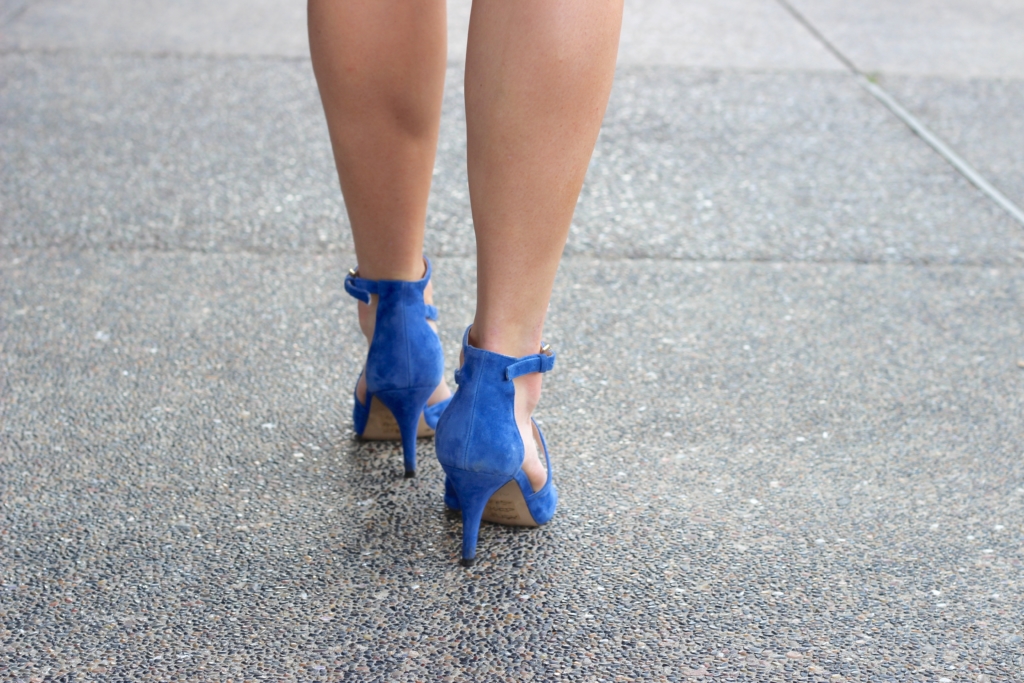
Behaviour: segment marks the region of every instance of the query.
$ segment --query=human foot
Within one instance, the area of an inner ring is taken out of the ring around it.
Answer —
[[[520,376],[514,380],[515,392],[514,415],[524,446],[524,458],[522,468],[529,480],[534,491],[539,491],[547,481],[547,470],[540,456],[539,435],[531,417],[539,402],[541,394],[542,375],[538,373]]]

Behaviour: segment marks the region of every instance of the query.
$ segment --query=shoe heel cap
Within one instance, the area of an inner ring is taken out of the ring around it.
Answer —
[[[463,567],[470,567],[474,566],[475,562],[475,558],[462,558],[460,561],[460,565]]]

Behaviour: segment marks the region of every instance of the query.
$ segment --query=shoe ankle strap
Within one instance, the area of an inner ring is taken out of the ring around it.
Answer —
[[[536,373],[545,373],[553,369],[556,357],[555,353],[548,344],[542,342],[540,353],[529,355],[515,359],[504,370],[505,381],[511,381],[517,377],[527,374]],[[459,367],[454,374],[455,383],[462,385],[463,368]],[[468,337],[471,325],[464,334],[463,342],[464,348],[469,346]],[[488,354],[500,358],[507,356],[484,351]]]
[[[371,295],[380,293],[380,281],[367,279],[359,277],[357,269],[350,269],[344,281],[344,288],[349,295],[367,304],[371,302]],[[430,278],[432,270],[430,260],[424,256],[426,267],[426,272],[422,280],[409,282],[408,285],[421,285],[425,287]],[[426,319],[433,321],[438,320],[438,310],[434,305],[424,304],[426,311]]]
[[[368,304],[370,303],[370,296],[379,292],[378,285],[378,281],[370,280],[358,277],[358,271],[354,269],[350,269],[345,279],[344,284],[345,289],[348,294],[361,301]]]
[[[533,373],[544,373],[550,371],[554,366],[556,356],[553,350],[546,343],[542,343],[541,352],[537,354],[526,356],[518,359],[507,367],[505,371],[506,380],[510,381],[522,375]]]

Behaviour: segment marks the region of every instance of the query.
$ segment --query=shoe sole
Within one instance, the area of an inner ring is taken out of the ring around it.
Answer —
[[[521,489],[517,481],[513,480],[503,486],[491,496],[484,510],[482,521],[509,526],[532,527],[539,527],[529,510]]]

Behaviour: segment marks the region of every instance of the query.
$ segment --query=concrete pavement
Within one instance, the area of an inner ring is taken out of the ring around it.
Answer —
[[[4,158],[0,208],[0,680],[653,680],[999,681],[1024,679],[1022,576],[1024,513],[1024,230],[864,91],[778,3],[630,2],[617,82],[556,286],[546,335],[560,353],[538,414],[551,444],[562,504],[555,521],[538,531],[485,527],[479,565],[468,572],[455,564],[460,523],[442,510],[440,470],[425,443],[421,476],[403,481],[396,446],[352,441],[349,393],[365,353],[341,279],[354,260],[305,47],[301,3],[145,6],[129,0],[36,1],[0,5],[0,149]],[[1016,5],[833,3],[795,2],[814,25],[1017,202],[1024,200]],[[449,374],[473,308],[474,267],[459,77],[469,7],[452,2],[449,86],[428,228]]]

